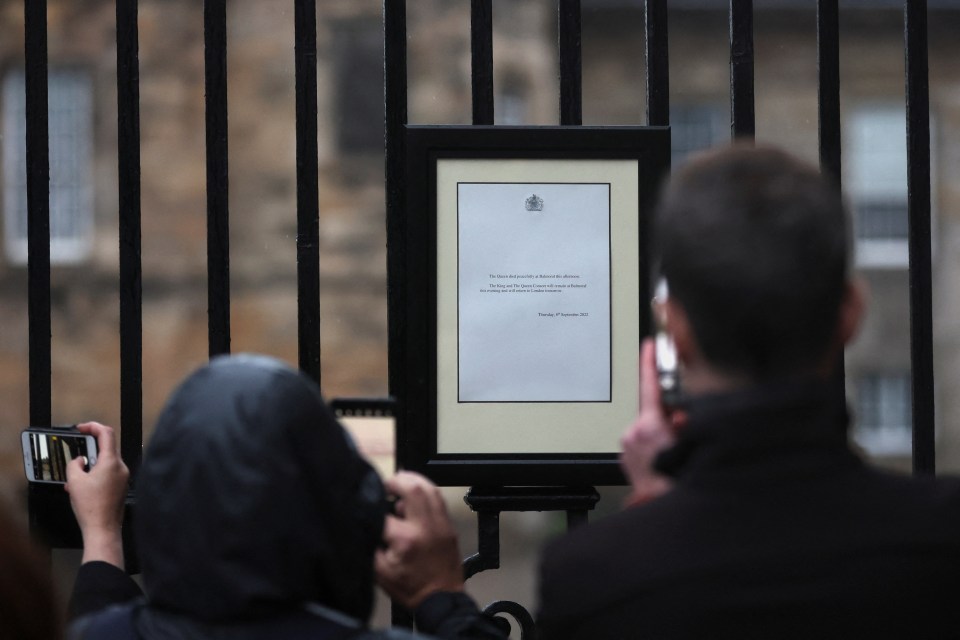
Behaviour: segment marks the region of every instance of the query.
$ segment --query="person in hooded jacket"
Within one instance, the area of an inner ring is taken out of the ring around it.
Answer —
[[[391,597],[414,612],[418,630],[444,638],[505,638],[499,626],[465,594],[457,539],[438,489],[423,477],[403,471],[384,485],[331,413],[314,382],[281,362],[264,356],[241,355],[217,357],[187,378],[170,398],[158,421],[137,477],[134,528],[144,592],[124,573],[120,526],[128,472],[117,452],[112,428],[94,422],[78,425],[80,430],[98,437],[99,462],[87,473],[78,459],[68,470],[67,490],[84,538],[84,553],[71,600],[71,638],[104,640],[153,639],[281,638],[286,639],[409,638],[405,630],[372,631],[365,627],[372,610],[375,567],[381,584]],[[388,513],[387,491],[395,497],[394,515]]]

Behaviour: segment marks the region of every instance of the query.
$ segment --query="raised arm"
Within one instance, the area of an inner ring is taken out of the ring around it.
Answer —
[[[103,561],[122,569],[124,565],[121,532],[124,502],[128,487],[129,471],[119,455],[114,431],[111,427],[95,422],[89,422],[78,425],[78,431],[96,437],[98,445],[98,457],[96,462],[88,471],[84,469],[85,461],[79,458],[73,460],[67,467],[67,483],[65,488],[69,494],[71,505],[83,536],[83,551],[82,562]]]
[[[632,493],[628,500],[629,505],[639,504],[659,496],[671,488],[670,480],[656,472],[652,464],[659,453],[674,443],[674,427],[662,404],[656,368],[654,340],[648,338],[642,343],[640,361],[639,410],[634,422],[629,426],[621,438],[621,465],[632,486]]]
[[[463,569],[456,532],[448,514],[442,495],[437,487],[421,475],[409,472],[401,472],[384,483],[388,492],[396,497],[396,515],[387,515],[384,531],[384,545],[375,555],[375,566],[378,582],[391,598],[414,613],[418,629],[445,640],[502,640],[508,636],[492,618],[480,612],[476,604],[464,591]]]

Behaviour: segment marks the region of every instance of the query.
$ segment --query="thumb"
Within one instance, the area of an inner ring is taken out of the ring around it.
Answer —
[[[67,485],[74,479],[80,477],[78,474],[86,474],[85,468],[87,461],[86,456],[80,456],[70,461],[66,466]]]

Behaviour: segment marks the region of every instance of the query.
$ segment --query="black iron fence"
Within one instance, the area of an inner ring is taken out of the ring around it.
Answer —
[[[904,0],[908,181],[910,328],[913,413],[913,466],[916,474],[935,471],[932,315],[930,126],[927,50],[927,1]],[[135,475],[142,449],[142,344],[140,139],[137,0],[116,1],[117,56],[121,394],[122,454]],[[47,98],[47,0],[25,0],[25,33],[29,278],[29,392],[31,424],[43,426],[51,423],[51,347],[49,181]],[[317,120],[317,0],[294,0],[296,105],[297,227],[299,364],[313,379],[320,380],[319,230]],[[204,0],[206,115],[209,350],[210,356],[230,351],[227,53],[226,0]],[[394,241],[406,212],[404,128],[408,121],[407,0],[383,0],[385,70],[386,209],[388,270],[395,275],[404,266]],[[819,154],[823,170],[841,177],[839,0],[809,0],[817,15]],[[590,493],[522,494],[494,487],[475,490],[467,499],[480,515],[480,557],[468,561],[469,572],[497,567],[497,515],[502,510],[567,510],[577,522],[592,504]],[[730,125],[733,137],[753,137],[755,129],[754,92],[753,0],[729,1]],[[559,124],[578,127],[582,122],[581,0],[556,0],[559,80]],[[644,1],[645,37],[646,119],[636,124],[669,125],[668,0]],[[471,0],[472,124],[495,124],[492,0]],[[61,533],[70,515],[65,501],[52,508],[53,494],[31,487],[31,519],[35,526]],[[390,415],[394,398],[359,399],[333,401],[341,414]],[[395,321],[391,318],[388,360],[392,364],[404,361]],[[388,295],[393,309],[412,292],[395,276]],[[496,609],[516,615],[530,632],[532,621],[507,603]],[[393,395],[404,372],[391,365],[388,384]],[[54,537],[56,543],[71,547],[80,543],[76,535]]]
[[[932,322],[931,199],[927,19],[927,1],[903,1],[906,85],[910,307],[913,421],[913,465],[916,473],[933,473],[935,469]],[[407,43],[406,0],[384,2],[386,83],[386,171],[388,239],[397,236],[405,205],[403,128],[407,121]],[[840,13],[838,0],[785,3],[794,8],[817,10],[817,38],[819,155],[822,169],[841,180],[840,35]],[[753,138],[755,131],[754,65],[754,0],[730,0],[729,5],[730,100],[730,127],[732,138]],[[645,25],[646,123],[638,119],[637,124],[668,125],[670,117],[668,16],[668,0],[644,0]],[[574,127],[582,124],[581,0],[557,0],[557,17],[559,85],[559,124]],[[471,0],[471,53],[472,121],[474,125],[494,125],[494,84],[491,1]],[[402,361],[400,340],[390,339],[391,363]],[[395,273],[403,268],[395,251],[388,255],[389,270]],[[390,292],[396,302],[405,298],[408,293],[400,283]],[[391,367],[391,389],[396,388],[400,369]],[[391,323],[392,338],[397,324]],[[710,3],[684,3],[702,6]]]

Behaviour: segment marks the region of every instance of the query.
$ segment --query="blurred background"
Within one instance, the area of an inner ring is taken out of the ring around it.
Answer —
[[[51,206],[53,422],[65,425],[89,419],[119,424],[117,120],[115,10],[114,0],[48,0]],[[909,470],[911,406],[908,303],[903,3],[889,0],[840,0],[843,183],[854,211],[857,263],[872,288],[871,308],[865,331],[847,356],[847,391],[857,422],[852,436],[864,453],[886,466]],[[380,0],[323,0],[318,3],[318,88],[322,384],[326,398],[387,395],[382,5]],[[203,4],[194,0],[139,0],[143,241],[143,396],[145,439],[165,398],[181,378],[207,359]],[[228,61],[232,352],[263,352],[297,363],[294,44],[293,2],[282,0],[228,0]],[[960,0],[929,0],[935,362],[938,471],[960,470],[960,77]],[[25,489],[18,434],[28,423],[23,0],[0,0],[0,192],[0,416],[0,497],[23,513]],[[815,0],[755,0],[756,136],[818,161],[816,26]],[[669,0],[670,99],[674,163],[691,152],[730,140],[727,0]],[[558,124],[556,0],[492,0],[496,124]],[[409,122],[420,124],[470,124],[470,0],[408,0]],[[643,125],[645,121],[643,0],[583,0],[583,124]],[[503,570],[478,575],[469,586],[482,602],[511,598],[533,609],[535,556],[542,541],[564,529],[562,514],[505,514],[502,519]],[[355,419],[348,426],[386,474],[392,470],[393,426],[388,419]],[[466,487],[445,490],[463,534],[464,554],[476,549],[476,521],[462,501]],[[604,488],[594,519],[619,508],[623,489]],[[75,555],[66,554],[57,569],[67,585]]]

